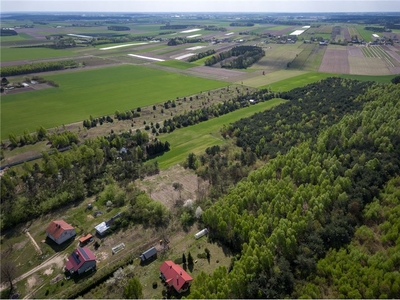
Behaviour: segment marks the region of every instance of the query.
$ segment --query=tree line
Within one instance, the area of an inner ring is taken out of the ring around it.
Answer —
[[[250,66],[257,61],[262,58],[265,54],[261,47],[253,46],[236,46],[231,49],[227,51],[216,54],[209,58],[205,62],[205,66],[211,66],[219,62],[221,62],[233,56],[238,57],[230,61],[221,63],[221,66],[227,68],[246,68]]]
[[[361,109],[337,119],[335,123],[318,133],[316,139],[303,138],[299,145],[291,147],[285,154],[279,154],[238,184],[203,213],[202,220],[210,232],[210,237],[227,245],[236,253],[229,268],[220,267],[210,276],[202,272],[192,284],[190,298],[275,298],[313,296],[308,293],[298,293],[305,285],[305,279],[314,277],[319,263],[329,251],[339,251],[348,245],[353,237],[356,229],[367,221],[363,214],[390,179],[400,174],[400,108],[397,100],[400,96],[400,87],[393,85],[371,85],[370,89],[360,93],[357,100],[364,104]],[[359,273],[351,273],[353,277],[341,277],[345,273],[340,260],[335,260],[338,265],[336,271],[339,289],[343,289],[343,296],[356,297],[356,293],[348,294],[354,280],[354,290],[357,284]],[[385,285],[378,285],[375,293],[364,294],[373,297],[392,294],[397,288],[396,282],[389,275]],[[329,280],[323,264],[318,274],[321,279],[315,281],[318,285]],[[390,272],[398,270],[398,260],[393,261],[384,267]],[[398,240],[395,233],[386,237],[387,241]],[[257,126],[268,126],[267,118]],[[330,86],[329,91],[333,94],[337,86]],[[376,270],[376,277],[382,278],[380,271]],[[355,263],[360,260],[348,257]],[[323,104],[315,109],[324,109]],[[380,212],[379,207],[373,212]],[[312,292],[318,287],[314,285]]]
[[[31,165],[24,162],[22,171],[17,173],[12,169],[8,171],[0,178],[1,188],[1,211],[6,213],[2,213],[1,228],[5,229],[53,210],[63,205],[83,200],[87,196],[97,194],[103,190],[110,178],[120,183],[135,180],[158,172],[157,162],[146,162],[146,160],[165,151],[169,151],[169,143],[156,140],[150,140],[146,132],[136,130],[136,132],[128,132],[118,135],[113,133],[108,136],[87,140],[79,146],[73,144],[72,149],[62,154],[55,150],[52,155],[44,152],[42,162]]]
[[[108,26],[107,28],[108,30],[119,31],[129,31],[130,29],[130,27],[124,26],[120,26],[115,25],[111,26]]]
[[[177,37],[169,40],[167,44],[169,46],[174,46],[189,43],[198,43],[203,42],[203,39],[201,38],[191,38]]]
[[[189,57],[188,62],[192,62],[196,61],[205,57],[216,53],[217,52],[213,49],[211,49],[209,50],[195,54],[195,55]]]
[[[0,68],[0,77],[9,76],[14,76],[27,74],[41,72],[45,72],[79,67],[79,63],[73,60],[62,60],[64,61],[44,62],[35,63],[13,66],[8,66]]]

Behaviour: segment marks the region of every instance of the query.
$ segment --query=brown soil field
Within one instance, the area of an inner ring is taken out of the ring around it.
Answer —
[[[356,46],[347,46],[348,54],[350,56],[360,57],[364,57],[364,55],[360,48]]]
[[[320,64],[319,72],[333,73],[342,74],[349,74],[350,70],[348,55],[348,52],[345,50],[327,49],[324,55],[321,65]]]
[[[380,58],[370,57],[355,57],[353,56],[348,58],[349,62],[350,70],[350,74],[367,75],[390,75],[392,74],[389,69],[386,65],[385,61]]]
[[[400,74],[400,67],[389,67],[390,72],[393,74]]]
[[[347,28],[342,28],[342,32],[344,37],[347,41],[350,41],[351,40],[351,36],[348,28],[346,27]]]

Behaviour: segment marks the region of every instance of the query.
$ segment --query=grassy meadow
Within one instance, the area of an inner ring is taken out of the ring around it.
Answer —
[[[284,102],[286,100],[278,99],[272,99],[272,100],[256,104],[204,122],[177,130],[169,134],[160,136],[160,140],[169,142],[171,146],[171,150],[159,157],[154,159],[158,161],[160,169],[166,169],[172,166],[185,161],[189,153],[202,154],[207,147],[219,144],[219,145],[225,143],[219,131],[224,124],[230,124],[242,118],[249,117],[255,113],[269,109]]]
[[[155,63],[162,66],[173,67],[171,68],[181,69],[183,70],[191,68],[196,66],[188,62],[177,60],[166,60],[168,61],[157,62]]]
[[[49,128],[86,119],[91,115],[95,117],[106,115],[113,115],[116,110],[121,111],[154,104],[184,96],[225,86],[227,83],[218,81],[186,76],[165,71],[130,65],[103,68],[101,69],[77,71],[44,77],[58,83],[59,87],[6,96],[1,98],[1,116],[2,122],[1,137],[6,138],[10,133],[21,134],[26,128],[30,131],[34,131],[39,124]]]
[[[65,57],[77,55],[73,51],[61,49],[39,48],[9,48],[1,47],[1,61],[4,62],[21,60],[36,59],[54,58],[61,57]]]

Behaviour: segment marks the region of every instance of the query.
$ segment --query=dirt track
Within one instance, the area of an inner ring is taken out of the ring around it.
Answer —
[[[55,264],[59,265],[64,263],[64,261],[67,255],[61,253],[57,253],[45,261],[43,262],[38,266],[34,268],[20,276],[13,280],[14,284],[28,277],[33,274],[39,270],[52,265]],[[8,287],[8,284],[4,284],[0,285],[0,291],[2,291]]]

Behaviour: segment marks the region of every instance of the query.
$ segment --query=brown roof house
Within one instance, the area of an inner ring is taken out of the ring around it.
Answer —
[[[46,230],[46,233],[49,238],[59,245],[68,240],[76,236],[76,232],[74,228],[69,224],[62,220],[55,220],[57,221],[52,221]]]
[[[70,256],[69,255],[68,260],[65,264],[65,270],[69,272],[72,274],[76,273],[79,274],[93,270],[96,268],[96,258],[94,254],[86,247],[80,248],[79,246],[78,248],[74,250]]]

